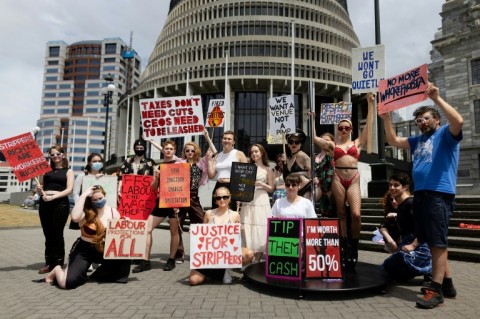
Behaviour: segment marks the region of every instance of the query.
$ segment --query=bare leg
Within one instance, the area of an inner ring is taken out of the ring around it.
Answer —
[[[450,268],[448,264],[448,253],[447,248],[434,247],[430,247],[432,258],[432,281],[437,283],[442,284],[444,277],[451,278],[451,272]]]
[[[347,197],[350,208],[351,220],[351,232],[352,238],[358,239],[360,237],[361,225],[361,200],[360,181],[360,177],[358,173],[357,175],[353,180],[351,184],[347,190]]]
[[[244,247],[242,247],[242,265],[248,265],[252,263],[253,261],[254,255],[252,250],[248,248]]]
[[[340,237],[347,237],[347,231],[346,214],[345,207],[346,195],[346,191],[339,179],[336,173],[333,178],[332,185],[332,192],[334,195],[337,211],[338,216],[340,221]]]
[[[149,230],[147,234],[146,250],[147,250],[146,260],[150,260],[151,249],[153,241],[152,234],[153,230],[165,219],[163,217],[159,217],[150,215],[148,219],[150,226]]]
[[[46,276],[45,281],[47,283],[51,283],[55,281],[53,280],[56,280],[59,287],[65,289],[66,285],[66,281],[68,266],[65,270],[63,269],[62,269],[60,265],[58,265],[54,267],[54,269]]]
[[[175,259],[175,255],[177,251],[179,242],[179,222],[177,218],[173,217],[174,218],[169,218],[170,232],[171,237],[170,246],[170,257],[171,259]]]
[[[189,282],[191,286],[194,286],[199,285],[203,283],[205,279],[205,276],[196,270],[192,269],[189,276]]]

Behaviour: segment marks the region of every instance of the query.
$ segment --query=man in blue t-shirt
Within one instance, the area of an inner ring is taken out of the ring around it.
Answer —
[[[461,115],[439,95],[439,89],[429,82],[426,91],[430,98],[442,110],[448,121],[448,125],[440,126],[440,114],[436,108],[424,106],[415,110],[413,115],[422,135],[410,137],[398,137],[393,128],[389,113],[378,115],[384,120],[386,137],[389,145],[404,149],[411,149],[413,156],[414,201],[413,206],[416,234],[420,244],[425,241],[431,250],[432,258],[432,282],[426,287],[421,288],[424,296],[417,301],[417,307],[429,309],[439,306],[444,303],[444,297],[454,298],[457,294],[453,285],[451,270],[448,263],[447,241],[448,229],[448,223],[453,213],[459,153],[459,144],[463,137],[462,133],[463,119]]]

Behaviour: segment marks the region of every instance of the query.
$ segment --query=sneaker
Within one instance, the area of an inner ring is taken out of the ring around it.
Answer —
[[[229,270],[227,269],[226,268],[223,279],[223,284],[231,284],[233,279],[231,275]]]
[[[448,287],[444,287],[442,284],[442,291],[443,297],[449,298],[453,299],[456,298],[457,292],[454,286]],[[426,285],[420,289],[422,294],[426,294],[427,291],[430,287],[430,285]]]
[[[423,309],[432,309],[439,306],[443,305],[444,300],[443,296],[434,290],[430,289],[431,288],[426,288],[426,291],[423,297],[421,298],[416,302],[416,306]]]
[[[141,260],[139,264],[135,267],[132,269],[132,273],[139,273],[145,271],[147,271],[151,269],[151,266],[150,261],[145,260]]]
[[[175,260],[171,258],[169,258],[166,263],[163,270],[166,271],[170,271],[174,269],[176,267]]]
[[[175,263],[178,264],[183,264],[184,262],[184,257],[180,257],[182,258],[175,258]]]

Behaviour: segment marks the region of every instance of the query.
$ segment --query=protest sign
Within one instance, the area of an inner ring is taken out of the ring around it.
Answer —
[[[84,175],[82,182],[82,192],[88,188],[95,185],[100,185],[104,189],[106,193],[105,197],[107,201],[106,205],[117,209],[117,198],[118,178],[115,176],[107,176],[105,175],[97,178],[95,175]]]
[[[151,212],[155,207],[155,203],[157,196],[157,192],[152,190],[151,187],[153,176],[125,174],[122,177],[122,186],[120,190],[121,195],[120,197],[118,210],[123,218],[129,218],[133,220],[143,220],[147,219]]]
[[[271,98],[269,100],[269,106],[270,134],[275,135],[284,134],[288,134],[295,131],[296,128],[295,123],[295,114],[294,95],[288,95],[286,96],[282,96]]]
[[[379,85],[379,81],[385,78],[385,45],[376,45],[376,46],[361,48],[356,48],[352,49],[352,93],[356,93],[358,94],[362,93],[377,92]]]
[[[149,225],[147,220],[109,219],[106,231],[104,254],[104,259],[146,259],[146,244]]]
[[[352,111],[352,103],[340,102],[342,103],[325,103],[321,104],[320,121],[320,125],[327,124],[338,124],[342,120],[347,119],[351,121]]]
[[[233,224],[216,225],[214,224],[194,224],[190,225],[190,269],[209,268],[218,268],[222,269],[231,268],[242,268],[241,224],[235,223]]]
[[[267,278],[273,278],[291,280],[301,280],[301,243],[300,239],[302,232],[302,219],[275,219],[269,218],[268,222],[267,239],[266,269],[265,274]]]
[[[338,219],[304,219],[304,228],[305,256],[306,272],[305,277],[308,278],[335,279],[342,278],[341,256],[340,252],[339,233],[339,223]]]
[[[213,99],[211,100],[210,100],[208,109],[207,114],[205,126],[208,127],[223,127],[224,125],[224,120],[226,109],[225,99]]]
[[[190,207],[190,163],[176,163],[174,164],[160,164],[159,199],[159,208],[169,208]]]
[[[257,167],[255,164],[247,163],[233,162],[232,164],[230,182],[230,189],[232,202],[233,201],[249,202],[252,201],[254,196],[256,175],[257,171]]]
[[[200,96],[185,97],[175,97],[147,99],[140,100],[140,110],[142,121],[143,130],[146,137],[180,137],[196,135],[202,135],[204,132],[204,125],[202,104]]]
[[[428,84],[427,65],[425,64],[399,75],[380,81],[379,90],[378,114],[389,112],[400,108],[426,100],[429,96],[425,91]]]
[[[25,133],[23,134],[6,139],[0,141],[0,149],[4,155],[19,182],[25,181],[50,171],[52,170],[48,162],[43,155],[34,138],[31,133]]]

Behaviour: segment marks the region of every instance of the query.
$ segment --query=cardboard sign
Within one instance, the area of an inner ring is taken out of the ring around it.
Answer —
[[[254,197],[255,185],[257,170],[257,165],[249,163],[233,162],[232,164],[230,180],[230,189],[232,201],[248,202],[252,201]]]
[[[176,163],[174,164],[160,164],[159,199],[159,208],[169,208],[190,207],[190,163]]]
[[[190,227],[190,269],[209,268],[218,268],[222,269],[231,268],[242,268],[241,224],[236,223],[234,224],[217,225],[213,224],[192,224]]]
[[[325,103],[321,104],[320,119],[320,125],[327,124],[338,124],[342,120],[347,119],[351,121],[352,113],[352,104],[350,103],[340,102],[342,103]]]
[[[100,185],[104,189],[106,193],[105,197],[106,197],[107,201],[106,205],[117,209],[117,202],[118,182],[118,178],[115,176],[103,176],[98,178],[93,175],[84,175],[82,182],[82,191],[92,186],[96,185]]]
[[[266,269],[265,274],[267,278],[273,278],[291,280],[301,280],[301,249],[302,219],[275,219],[269,218],[268,222],[267,243],[268,247],[266,257]]]
[[[180,137],[198,135],[203,135],[204,131],[204,125],[202,104],[200,96],[185,97],[174,97],[164,98],[146,99],[140,100],[140,108],[143,130],[146,137]]]
[[[208,109],[207,114],[205,126],[208,127],[223,127],[224,125],[224,120],[226,109],[225,99],[213,99],[211,100],[210,100]]]
[[[112,219],[108,221],[108,225],[106,232],[104,255],[104,259],[146,259],[146,246],[148,230],[149,226],[148,221],[142,220]]]
[[[286,96],[275,97],[269,99],[269,106],[270,134],[275,135],[284,134],[288,134],[295,131],[296,127],[295,124],[295,114],[294,95],[288,95]]]
[[[340,229],[338,219],[304,219],[304,232],[305,252],[306,278],[337,279],[342,278],[341,258],[339,233]]]
[[[379,82],[385,78],[385,45],[376,45],[376,46],[361,48],[356,48],[352,49],[352,93],[361,93],[378,92]]]
[[[151,212],[155,207],[157,195],[157,191],[152,191],[151,187],[153,176],[138,175],[130,174],[124,174],[122,177],[121,197],[120,197],[118,210],[123,218],[129,218],[133,220],[146,220],[149,216]]]
[[[31,133],[25,133],[23,134],[6,139],[0,141],[0,149],[4,155],[19,182],[25,181],[50,171],[52,170],[48,162],[43,155],[39,147]]]
[[[427,65],[425,64],[418,67],[396,76],[380,81],[379,90],[378,114],[389,112],[400,108],[426,100],[428,95],[425,91],[428,84]]]

